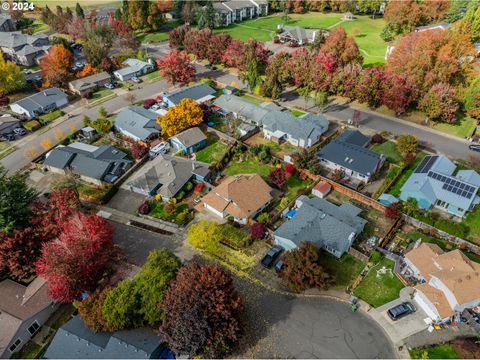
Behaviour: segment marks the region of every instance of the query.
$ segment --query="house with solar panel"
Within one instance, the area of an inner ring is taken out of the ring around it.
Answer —
[[[415,198],[418,203],[418,207],[425,210],[436,208],[442,210],[459,217],[462,217],[476,205],[480,203],[480,198],[477,194],[480,186],[480,175],[476,172],[472,170],[462,170],[456,171],[456,165],[444,156],[426,156],[418,166],[401,189],[400,199],[405,201],[409,198]]]

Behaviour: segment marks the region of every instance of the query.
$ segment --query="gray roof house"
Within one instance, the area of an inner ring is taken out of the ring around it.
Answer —
[[[20,120],[8,114],[5,114],[8,116],[0,116],[0,135],[2,135],[12,133],[15,128],[19,127],[21,123]]]
[[[73,92],[82,95],[86,94],[86,93],[95,91],[99,87],[105,85],[111,81],[111,75],[106,72],[101,72],[96,74],[82,78],[69,82],[69,89]]]
[[[87,327],[78,315],[77,315],[60,327],[46,351],[43,357],[49,359],[155,359],[159,358],[162,351],[165,347],[162,340],[152,329],[144,327],[131,330],[124,330],[111,333],[104,332],[94,333]]]
[[[110,145],[104,145],[99,147],[77,142],[67,146],[59,145],[48,153],[43,163],[46,166],[52,171],[60,173],[64,173],[69,170],[78,175],[85,181],[101,185],[105,182],[108,183],[113,183],[119,179],[131,165],[132,161],[127,159],[127,154]]]
[[[433,207],[459,217],[462,217],[476,205],[480,203],[480,198],[477,194],[480,187],[480,175],[476,172],[472,170],[460,170],[454,175],[456,169],[456,165],[443,155],[438,156],[426,156],[401,188],[400,200],[406,201],[409,198],[416,198],[419,208],[427,210]]]
[[[29,118],[33,118],[39,115],[62,107],[68,104],[68,96],[58,88],[50,88],[41,91],[35,94],[17,101],[9,105],[12,111],[18,114],[22,114]]]
[[[197,127],[193,127],[171,137],[170,140],[171,145],[178,151],[182,151],[186,154],[191,154],[189,153],[195,152],[203,147],[207,145],[207,138],[201,130]]]
[[[19,31],[7,32],[0,32],[0,48],[6,56],[6,58],[20,65],[29,66],[39,63],[39,61],[46,53],[50,47],[50,43],[48,35],[42,34],[29,35],[23,34]]]
[[[164,103],[170,107],[174,106],[180,103],[183,98],[189,98],[194,100],[200,103],[213,99],[215,97],[216,91],[206,83],[199,83],[191,86],[181,88],[175,91],[163,95],[163,99]]]
[[[332,170],[342,170],[348,176],[356,179],[360,181],[369,181],[372,176],[382,167],[386,157],[382,154],[378,154],[366,148],[370,141],[368,137],[356,130],[347,130],[320,150],[317,155],[320,159],[322,165]]]
[[[153,70],[155,65],[150,61],[147,62],[132,58],[130,58],[125,60],[122,64],[126,66],[126,67],[118,70],[113,73],[115,77],[122,81],[128,80],[136,76],[140,76],[145,74]]]
[[[253,123],[258,126],[262,126],[262,121],[264,117],[268,112],[268,110],[258,105],[248,101],[244,99],[234,95],[226,95],[222,95],[214,101],[214,105],[218,106],[220,110],[224,115],[231,114],[240,120]]]
[[[49,295],[47,283],[43,278],[38,277],[27,286],[18,283],[8,279],[0,282],[0,293],[2,294],[0,298],[0,358],[10,358],[12,354],[18,351],[38,332],[40,328],[48,319],[55,310],[57,306]]]
[[[285,42],[295,42],[300,45],[304,45],[309,42],[313,42],[319,30],[306,29],[302,27],[296,26],[295,27],[285,26],[280,34],[278,34],[280,41]]]
[[[156,113],[139,106],[129,106],[120,111],[117,116],[114,125],[116,130],[126,136],[138,141],[146,141],[158,135],[162,129],[156,120],[158,116]]]
[[[159,193],[163,200],[168,200],[177,195],[190,180],[194,179],[201,182],[207,181],[210,175],[209,164],[204,163],[173,156],[165,155],[158,155],[155,159],[147,163],[133,175],[132,179],[127,182],[126,187],[132,191],[147,196],[154,196]]]
[[[8,32],[15,31],[16,29],[15,23],[11,17],[10,15],[0,14],[0,32]]]
[[[281,246],[287,250],[291,250],[297,247],[303,242],[308,241],[327,251],[338,258],[348,251],[353,242],[363,230],[367,222],[359,216],[362,210],[349,203],[345,203],[339,206],[322,199],[316,197],[311,199],[303,195],[296,200],[296,211],[292,218],[281,225],[273,234],[275,243]]]

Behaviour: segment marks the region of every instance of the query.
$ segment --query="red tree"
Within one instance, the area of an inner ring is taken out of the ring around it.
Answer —
[[[363,64],[363,56],[361,55],[357,45],[355,41],[352,37],[348,37],[344,29],[342,28],[337,28],[332,30],[321,48],[325,53],[335,53],[339,61],[343,65],[352,63]]]
[[[287,165],[286,163],[285,170],[288,175],[292,175],[295,174],[296,170],[295,166],[291,164],[288,163]]]
[[[53,45],[46,56],[42,58],[40,65],[45,87],[64,86],[68,82],[71,75],[71,70],[73,59],[72,53],[61,44]]]
[[[132,154],[133,157],[138,160],[139,159],[143,158],[148,152],[149,151],[149,147],[145,146],[142,144],[138,142],[132,142],[130,147]]]
[[[183,51],[172,50],[167,57],[157,59],[157,66],[161,75],[165,77],[169,82],[173,84],[179,83],[184,83],[190,80],[195,74],[195,69],[193,65],[187,52]]]
[[[282,168],[276,168],[271,171],[269,177],[270,182],[279,188],[279,189],[283,189],[286,183],[286,174],[284,169]]]
[[[285,65],[289,72],[292,84],[298,87],[302,87],[309,86],[312,81],[312,71],[313,63],[314,59],[312,53],[308,49],[304,48],[299,48],[293,52],[290,58]]]
[[[456,122],[456,113],[459,108],[459,106],[456,100],[456,92],[454,88],[444,83],[435,84],[425,95],[420,102],[420,107],[430,119],[445,121],[449,123],[453,123]]]
[[[266,234],[267,230],[267,229],[264,223],[260,222],[256,222],[258,223],[253,224],[250,229],[250,234],[253,239],[259,240],[264,238]]]
[[[391,204],[385,208],[385,215],[387,218],[394,219],[398,218],[401,214],[398,204],[399,203],[395,203]]]
[[[357,99],[361,102],[366,103],[372,108],[376,108],[382,104],[383,94],[383,88],[386,76],[385,75],[384,67],[373,66],[373,67],[368,68],[363,71],[356,89],[356,95]]]
[[[98,282],[102,277],[116,254],[112,239],[113,231],[112,225],[99,216],[77,213],[69,219],[64,219],[63,232],[57,240],[47,243],[43,246],[41,256],[37,263],[37,273],[48,281],[50,293],[53,299],[62,302],[70,302],[76,299],[82,292],[94,290]]]
[[[332,81],[330,84],[330,91],[331,93],[347,97],[351,99],[356,98],[356,91],[358,82],[362,72],[361,66],[357,64],[348,64],[338,70],[337,70],[332,79]]]
[[[417,101],[418,95],[418,91],[417,87],[412,79],[406,75],[400,74],[393,74],[389,72],[386,73],[385,82],[383,88],[382,98],[381,103],[394,111],[398,115],[404,114],[409,108],[413,104]]]
[[[77,41],[77,40],[82,38],[85,31],[85,19],[81,17],[75,17],[67,26],[67,30],[73,41]]]
[[[222,34],[212,35],[210,41],[208,45],[206,57],[208,61],[212,64],[217,64],[222,61],[222,57],[229,45],[232,39],[229,34]]]
[[[228,46],[224,53],[222,57],[222,62],[226,65],[231,67],[240,68],[242,64],[243,59],[244,47],[244,43],[239,40],[233,39]]]
[[[200,30],[196,29],[191,29],[188,34],[185,38],[184,43],[185,50],[189,53],[194,54],[197,58],[201,60],[206,59],[208,54],[212,39],[213,32],[209,29],[205,28]]]
[[[185,38],[189,32],[190,30],[189,26],[187,25],[183,25],[181,26],[171,30],[169,33],[169,46],[172,48],[176,48],[181,50],[184,49],[184,44]]]

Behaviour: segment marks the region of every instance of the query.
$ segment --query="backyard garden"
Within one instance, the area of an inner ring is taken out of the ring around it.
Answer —
[[[228,145],[217,137],[216,137],[208,133],[207,140],[207,146],[201,150],[196,153],[196,160],[202,162],[210,164],[216,162],[220,161],[226,153],[228,149]]]

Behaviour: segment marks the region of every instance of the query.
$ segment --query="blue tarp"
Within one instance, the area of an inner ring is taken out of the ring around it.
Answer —
[[[297,210],[298,209],[293,209],[289,211],[286,215],[287,218],[290,219],[296,214]]]

